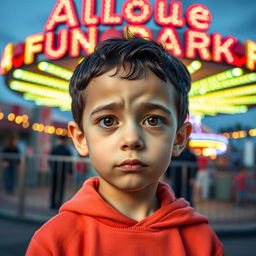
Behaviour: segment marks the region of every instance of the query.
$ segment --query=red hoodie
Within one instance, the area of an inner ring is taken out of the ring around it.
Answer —
[[[98,178],[92,178],[85,182],[83,186],[77,194],[60,208],[60,213],[49,221],[38,230],[32,239],[26,254],[26,256],[114,256],[156,256],[167,255],[180,256],[186,255],[193,256],[223,256],[223,246],[209,226],[207,219],[199,214],[183,199],[175,199],[174,194],[168,185],[160,182],[157,191],[158,198],[161,202],[161,207],[152,215],[138,222],[122,214],[104,201],[97,191],[99,186],[99,182]]]

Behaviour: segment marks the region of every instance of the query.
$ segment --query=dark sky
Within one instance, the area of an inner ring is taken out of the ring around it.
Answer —
[[[6,44],[10,42],[16,43],[20,41],[24,41],[27,36],[39,32],[43,32],[43,27],[48,17],[56,2],[55,0],[1,0],[0,17],[0,51],[2,52]],[[256,0],[208,0],[190,1],[184,0],[183,2],[183,14],[187,7],[195,3],[201,3],[208,7],[212,14],[213,18],[209,31],[209,33],[216,32],[222,33],[224,36],[231,35],[236,37],[239,41],[244,42],[249,39],[255,41],[256,41]],[[0,102],[8,100],[13,102],[28,105],[32,105],[26,102],[20,97],[6,89],[3,78],[0,76]],[[228,123],[240,122],[240,120],[253,126],[251,115],[247,113],[241,119],[240,115],[233,115],[228,118]],[[205,119],[205,122],[213,128],[219,129],[218,120],[222,116],[215,118],[211,118]],[[82,0],[75,0],[77,11],[80,12],[82,3]],[[117,0],[117,12],[120,12],[121,7],[125,0]],[[252,114],[255,120],[256,114],[256,110],[252,110]],[[101,1],[97,1],[98,9],[101,7]],[[152,21],[149,25],[155,26]],[[156,1],[151,0],[151,4]],[[223,123],[226,119],[224,118]],[[254,125],[256,128],[256,123]]]

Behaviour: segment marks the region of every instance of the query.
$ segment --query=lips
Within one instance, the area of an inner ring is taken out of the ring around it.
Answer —
[[[144,167],[148,166],[147,165],[141,161],[137,159],[127,159],[123,161],[118,165],[116,166],[123,170],[130,171],[137,171],[143,168]]]

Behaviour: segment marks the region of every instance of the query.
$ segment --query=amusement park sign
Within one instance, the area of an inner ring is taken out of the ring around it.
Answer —
[[[256,43],[252,41],[247,41],[243,46],[234,36],[228,36],[224,37],[219,33],[214,33],[210,35],[207,31],[210,27],[212,16],[210,10],[205,6],[201,4],[193,4],[184,11],[182,1],[177,1],[155,0],[153,5],[149,0],[125,0],[119,13],[115,11],[116,0],[101,0],[101,14],[96,13],[96,0],[81,0],[81,16],[78,17],[73,0],[57,0],[53,9],[44,26],[44,32],[31,35],[26,38],[24,43],[16,45],[12,43],[7,44],[3,52],[1,62],[1,73],[6,74],[14,68],[31,64],[36,61],[36,55],[43,54],[49,59],[57,60],[67,55],[71,57],[78,57],[82,55],[87,55],[92,53],[98,41],[99,33],[99,25],[115,26],[124,24],[123,29],[124,37],[128,30],[132,33],[146,38],[153,39],[164,44],[167,49],[177,57],[194,58],[199,58],[206,61],[221,62],[236,66],[245,66],[251,70],[256,70]],[[152,18],[156,24],[160,26],[158,33],[154,37],[150,28],[145,24]],[[185,31],[184,37],[178,34],[177,29],[188,26]]]

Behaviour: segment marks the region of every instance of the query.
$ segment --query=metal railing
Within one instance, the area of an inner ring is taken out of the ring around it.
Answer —
[[[0,214],[11,215],[23,218],[46,220],[57,213],[57,209],[52,209],[51,205],[53,180],[52,173],[52,163],[56,163],[57,183],[54,185],[60,190],[61,171],[65,176],[63,191],[63,202],[69,200],[77,191],[81,187],[84,180],[96,175],[90,163],[90,159],[76,157],[36,155],[30,156],[26,156],[14,154],[6,154],[0,153]],[[249,171],[249,179],[248,193],[246,199],[246,204],[243,206],[236,204],[236,193],[234,183],[234,175],[225,167],[220,167],[212,165],[207,167],[210,181],[209,184],[209,195],[207,199],[200,198],[200,191],[195,182],[193,195],[195,208],[201,213],[209,218],[210,222],[214,225],[225,225],[230,224],[230,226],[244,224],[249,226],[256,225],[256,175],[254,170]],[[187,189],[187,183],[188,169],[196,166],[188,162],[175,162],[171,164],[171,168],[180,168],[181,172],[181,177],[182,196],[186,195]],[[9,193],[6,190],[6,172],[8,172],[8,161],[14,163],[15,168],[13,178],[14,190]],[[172,171],[169,179],[164,179],[172,185],[174,179]],[[72,175],[69,169],[72,168]]]

